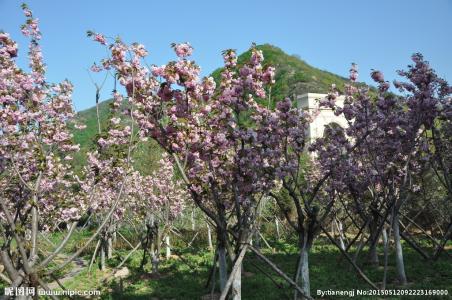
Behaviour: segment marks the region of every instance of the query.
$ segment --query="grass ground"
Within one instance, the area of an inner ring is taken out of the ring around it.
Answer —
[[[109,271],[102,272],[95,268],[89,275],[86,271],[82,272],[66,284],[66,289],[100,289],[102,293],[102,299],[199,299],[210,293],[210,288],[205,287],[211,266],[213,254],[205,249],[191,249],[183,252],[183,260],[175,256],[168,260],[163,260],[160,266],[160,276],[155,276],[139,271],[139,264],[142,253],[137,251],[126,264],[130,271],[130,275],[123,279],[116,279],[105,283],[105,278]],[[339,251],[324,240],[319,240],[312,249],[310,260],[311,294],[317,299],[316,290],[340,290],[369,289],[368,285],[355,273],[346,260],[341,258]],[[244,270],[242,280],[242,299],[289,299],[292,295],[292,289],[267,266],[252,253],[248,253],[244,262]],[[406,289],[446,289],[452,294],[452,260],[450,256],[444,255],[436,262],[425,262],[417,253],[405,245],[404,252],[407,276],[409,283]],[[297,257],[297,250],[294,242],[283,242],[269,241],[274,250],[262,248],[263,253],[290,276],[294,273]],[[383,267],[366,265],[363,260],[360,264],[368,277],[375,283],[380,283],[383,277]],[[389,258],[388,279],[388,289],[398,288],[395,278],[394,258],[391,254]],[[110,266],[115,266],[128,251],[122,250],[116,252],[116,256],[109,261]],[[279,288],[257,268],[267,271],[280,286]],[[348,299],[349,297],[328,296],[323,299]],[[383,299],[375,297],[363,297],[355,296],[354,299]],[[409,299],[429,299],[433,297],[420,297],[410,296]],[[447,297],[436,297],[433,299],[450,299]],[[401,299],[401,297],[388,297],[392,299]],[[366,252],[363,252],[361,258],[366,257]]]
[[[160,274],[156,276],[150,274],[150,265],[146,265],[144,273],[139,268],[142,252],[138,251],[125,263],[131,273],[123,279],[112,279],[111,270],[129,251],[125,249],[115,251],[112,259],[108,261],[109,268],[105,271],[100,271],[96,264],[89,273],[86,268],[64,282],[65,290],[100,290],[102,294],[101,299],[149,299],[153,300],[174,299],[211,299],[202,297],[210,294],[210,287],[205,287],[212,264],[213,254],[203,247],[204,241],[194,242],[193,247],[187,250],[182,250],[184,242],[173,240],[183,259],[174,254],[169,260],[162,260],[160,266]],[[342,258],[338,250],[328,242],[320,237],[315,244],[310,255],[311,294],[317,299],[317,290],[344,290],[369,289],[368,285],[357,275],[346,260]],[[447,290],[452,294],[452,242],[447,247],[448,255],[444,253],[437,262],[424,261],[410,246],[404,245],[404,255],[407,275],[409,283],[405,289]],[[253,254],[250,252],[245,256],[242,280],[242,299],[290,299],[293,292],[289,285]],[[294,240],[279,241],[267,239],[273,249],[261,248],[264,254],[290,276],[294,273],[297,259],[297,248]],[[383,277],[383,266],[366,265],[367,248],[363,250],[359,264],[367,276],[378,285]],[[66,255],[73,252],[80,247],[91,234],[85,230],[77,233],[65,249]],[[395,280],[395,261],[391,250],[388,272],[388,289],[400,289]],[[83,252],[81,258],[87,266],[94,247],[93,245]],[[65,277],[75,265],[70,265],[57,273],[58,277]],[[440,297],[419,297],[412,296],[404,298],[415,299],[452,299],[450,296]],[[52,243],[57,243],[62,237],[57,233],[48,237]],[[53,247],[50,243],[42,241],[42,249],[50,251]],[[328,296],[322,299],[347,299],[350,297]],[[355,295],[354,299],[383,299],[375,297],[361,297]],[[64,253],[53,265],[60,263],[65,259]],[[271,275],[272,279],[263,274],[261,270]],[[5,285],[0,282],[0,292]],[[391,299],[403,299],[400,297],[387,297]],[[384,257],[380,254],[380,263]],[[379,253],[384,253],[381,247]],[[48,283],[53,279],[47,278]]]

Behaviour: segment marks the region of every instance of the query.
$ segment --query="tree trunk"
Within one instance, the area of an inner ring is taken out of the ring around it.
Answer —
[[[155,249],[157,257],[159,257],[161,252],[161,247],[162,241],[161,243],[162,237],[162,232],[159,227],[156,227],[156,234],[154,235],[155,237]]]
[[[369,262],[374,265],[378,265],[379,263],[378,252],[377,248],[378,244],[378,239],[377,235],[379,235],[378,230],[378,217],[374,215],[372,221],[371,221],[369,226],[370,234],[369,243],[370,241],[369,256]]]
[[[335,232],[334,219],[331,221],[331,234],[334,238],[335,235]]]
[[[212,251],[213,250],[212,237],[210,225],[207,222],[207,228],[208,242],[208,246],[210,251]]]
[[[338,221],[337,221],[337,227],[339,235],[339,239],[340,245],[342,250],[345,250],[345,241],[344,243],[345,237],[343,231],[343,227],[342,222]]]
[[[227,260],[226,256],[227,254],[227,249],[228,245],[227,241],[228,237],[227,228],[227,223],[225,217],[225,209],[223,205],[218,205],[218,212],[220,224],[217,224],[217,246],[218,250],[219,274],[220,290],[222,293],[225,288],[228,279]],[[233,259],[231,256],[231,262]]]
[[[310,249],[307,247],[305,247],[302,252],[302,257],[301,255],[302,262],[301,269],[301,273],[302,287],[305,292],[306,296],[310,296],[310,287],[309,268],[309,262],[308,258]]]
[[[153,251],[152,264],[152,273],[154,274],[158,274],[159,258],[156,252],[157,251]]]
[[[192,210],[191,213],[191,219],[192,231],[195,231],[195,221],[194,214],[194,210]]]
[[[151,249],[152,257],[151,256],[152,272],[154,274],[158,274],[159,258],[159,253],[157,250],[156,244],[154,240],[151,245]]]
[[[35,205],[33,205],[32,208],[31,213],[32,211],[32,225],[31,240],[32,246],[30,256],[31,259],[34,259],[34,257],[37,253],[37,245],[38,225],[38,211]],[[37,198],[35,194],[34,199],[36,202],[37,200]]]
[[[241,276],[243,268],[243,264],[241,259],[243,259],[243,255],[246,253],[246,249],[245,245],[256,236],[259,238],[258,231],[257,229],[254,233],[250,233],[248,229],[242,229],[242,233],[238,242],[239,247],[238,247],[236,255],[236,260],[235,264],[239,263],[238,269],[236,271],[233,276],[232,287],[232,300],[241,300]],[[257,245],[259,240],[256,240]]]
[[[259,230],[256,230],[254,234],[253,239],[251,239],[251,242],[254,240],[254,243],[251,243],[256,249],[260,250],[261,246],[261,239],[260,235]]]
[[[118,226],[115,224],[113,225],[112,240],[113,244],[117,242],[117,230],[119,230]]]
[[[171,255],[170,240],[170,238],[168,234],[165,238],[166,248],[166,259],[169,259]]]
[[[113,242],[112,237],[109,233],[109,237],[108,235],[106,246],[107,246],[107,259],[111,259],[112,258],[113,246]]]
[[[306,240],[301,245],[300,253],[299,256],[298,265],[295,278],[295,282],[302,288],[306,296],[310,296],[310,287],[309,264],[309,253],[311,246]],[[300,296],[299,292],[295,289],[294,296],[294,300],[298,300]],[[304,238],[307,239],[307,237]]]
[[[383,244],[385,245],[388,241],[387,231],[386,228],[383,228],[382,231],[382,236]]]
[[[401,242],[399,227],[399,215],[396,213],[394,216],[393,226],[394,236],[394,241],[396,252],[396,265],[399,283],[402,285],[406,285],[407,281],[405,271],[403,256],[403,251],[402,247]]]
[[[219,273],[220,289],[222,292],[225,287],[228,278],[227,271],[226,249],[224,245],[219,245],[218,250]]]
[[[391,234],[391,229],[393,228],[394,220],[394,206],[392,209],[392,213],[390,217],[390,225],[387,231],[386,238],[386,242],[384,246],[384,267],[382,284],[381,286],[384,291],[386,288],[387,278],[388,264],[389,246]]]
[[[280,235],[279,222],[278,218],[275,218],[276,231],[278,240],[280,239]]]
[[[100,254],[100,270],[105,270],[105,260],[106,252],[105,254],[106,243],[104,238],[101,238],[100,251],[99,256]]]
[[[232,299],[235,300],[241,300],[241,282],[242,264],[239,269],[235,272],[232,284]]]

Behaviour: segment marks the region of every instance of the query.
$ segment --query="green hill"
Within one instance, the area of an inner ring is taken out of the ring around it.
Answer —
[[[327,93],[330,89],[332,84],[335,83],[338,89],[342,91],[344,86],[348,79],[332,73],[311,66],[295,55],[289,55],[279,48],[268,44],[256,46],[264,53],[264,65],[271,65],[276,68],[275,83],[272,88],[271,95],[273,101],[279,101],[287,97],[291,97],[309,92],[314,93]],[[238,56],[238,64],[240,65],[249,60],[252,51],[248,51]],[[222,69],[220,68],[214,71],[212,75],[218,83]]]
[[[257,48],[263,51],[265,65],[273,65],[276,69],[275,82],[271,93],[273,102],[282,100],[286,97],[310,92],[317,93],[327,93],[334,82],[338,89],[342,90],[347,79],[332,73],[311,66],[296,56],[286,54],[280,48],[267,44],[257,46]],[[93,148],[93,141],[98,131],[96,107],[94,107],[78,112],[78,117],[79,121],[88,127],[84,130],[74,130],[74,138],[75,142],[80,144],[82,150],[73,158],[78,170],[86,161],[86,152]],[[145,143],[137,149],[135,157],[140,157],[139,161],[135,162],[135,166],[141,171],[146,174],[152,171],[158,158],[161,154],[161,150],[153,140]],[[99,104],[99,111],[101,127],[105,127],[105,124],[108,117],[109,105],[112,100],[107,100]],[[239,66],[249,59],[251,53],[248,51],[239,55],[238,60]],[[219,81],[221,69],[217,69],[212,74],[216,81]],[[143,160],[147,160],[145,164]]]

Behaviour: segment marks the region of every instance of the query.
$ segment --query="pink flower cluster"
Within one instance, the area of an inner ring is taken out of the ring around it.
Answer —
[[[192,46],[188,43],[181,43],[179,44],[173,44],[172,47],[173,47],[175,51],[177,56],[181,58],[184,58],[192,55],[193,50]]]
[[[185,189],[183,188],[182,183],[174,180],[174,171],[172,163],[167,155],[163,153],[163,157],[160,159],[157,170],[147,176],[143,176],[136,172],[132,173],[130,181],[130,188],[127,192],[128,198],[128,205],[136,215],[142,220],[149,212],[155,216],[162,215],[162,218],[168,218],[172,220],[181,214],[186,202],[188,195]]]

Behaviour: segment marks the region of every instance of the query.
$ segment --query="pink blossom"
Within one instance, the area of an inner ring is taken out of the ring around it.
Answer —
[[[165,70],[166,66],[164,65],[159,67],[155,66],[152,66],[151,69],[153,75],[156,76],[164,76],[165,72]]]
[[[106,43],[106,39],[104,35],[98,33],[94,35],[94,40],[102,44],[102,45],[106,45],[107,41]]]
[[[120,123],[121,119],[116,117],[111,119],[112,124],[117,125]]]
[[[94,63],[90,68],[90,70],[93,72],[97,72],[95,73],[102,71],[102,68],[96,64]]]
[[[191,55],[193,51],[193,50],[192,46],[188,43],[182,43],[178,44],[174,44],[174,46],[173,46],[177,56],[181,58],[184,58]]]

